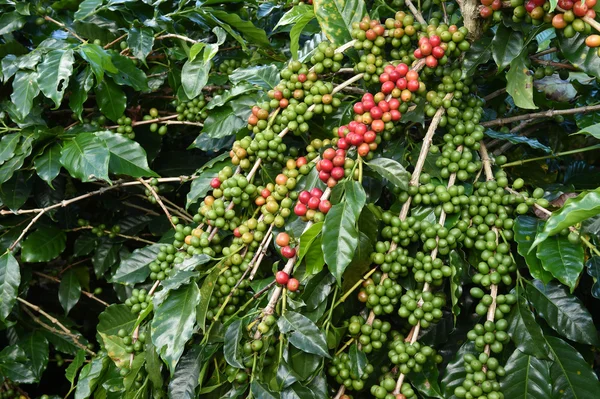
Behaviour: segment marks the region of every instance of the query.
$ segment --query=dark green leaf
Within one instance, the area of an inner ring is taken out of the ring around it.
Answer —
[[[393,159],[383,158],[376,158],[366,164],[393,184],[403,190],[408,190],[409,181],[411,176],[401,164]]]
[[[99,83],[95,90],[99,109],[104,115],[113,121],[115,121],[122,116],[126,107],[127,98],[122,89],[111,80],[106,79]]]
[[[145,281],[150,273],[148,266],[151,262],[155,260],[161,245],[155,244],[143,248],[137,249],[126,259],[122,260],[111,281],[127,285],[133,285]]]
[[[4,320],[7,318],[15,304],[21,279],[19,264],[12,254],[11,252],[5,252],[0,258],[0,319]]]
[[[244,332],[243,319],[237,319],[228,326],[225,334],[223,354],[228,364],[236,368],[240,369],[244,368],[242,361],[242,347],[241,340]]]
[[[268,90],[273,89],[280,81],[279,69],[274,65],[264,65],[245,68],[238,68],[228,77],[233,84],[237,84],[244,81]]]
[[[73,269],[70,269],[62,275],[61,282],[59,288],[59,300],[66,314],[77,304],[81,295],[81,286],[76,274]]]
[[[420,393],[424,394],[426,397],[444,399],[443,394],[438,382],[439,373],[437,365],[429,363],[423,366],[423,370],[417,373],[413,371],[410,375],[410,381]]]
[[[241,82],[228,90],[226,90],[221,94],[215,95],[208,103],[204,109],[206,110],[210,110],[224,105],[231,100],[240,96],[241,95],[257,90],[256,88],[244,82]]]
[[[360,378],[364,375],[366,367],[368,363],[365,353],[358,349],[358,345],[354,344],[350,346],[349,353],[351,372],[356,375]]]
[[[290,31],[290,50],[292,54],[293,59],[296,60],[298,59],[299,42],[300,36],[302,32],[308,23],[313,20],[315,16],[313,10],[309,6],[309,12],[303,15],[301,19],[293,25]]]
[[[11,100],[14,105],[19,116],[24,119],[28,116],[32,109],[34,98],[39,94],[40,90],[37,82],[38,82],[39,77],[37,72],[28,72],[21,71],[17,72],[13,81],[13,91],[11,95]]]
[[[317,19],[323,31],[329,40],[336,46],[340,46],[352,40],[351,32],[352,30],[352,23],[360,21],[366,13],[366,6],[363,0],[314,0],[313,3]]]
[[[13,157],[15,155],[14,152],[19,142],[21,137],[21,133],[12,133],[3,136],[0,141],[0,164],[1,164]]]
[[[200,291],[194,281],[188,285],[171,292],[166,300],[155,310],[155,314],[152,321],[152,341],[156,347],[158,352],[169,368],[171,375],[174,373],[177,363],[183,352],[185,344],[192,335],[194,326],[196,319],[196,308],[200,301]]]
[[[105,142],[101,140],[91,133],[79,133],[75,138],[65,144],[61,152],[60,163],[68,170],[72,176],[85,182],[94,181],[99,179],[109,181],[108,173],[110,153]]]
[[[148,28],[140,28],[132,27],[128,33],[127,42],[128,46],[131,51],[132,55],[138,59],[144,62],[149,53],[151,52],[154,44],[154,35],[152,29]]]
[[[568,237],[560,236],[555,236],[547,239],[540,244],[537,249],[537,256],[540,261],[543,268],[564,284],[570,287],[572,293],[577,285],[579,277],[584,266],[584,251],[582,245],[578,243],[574,244],[569,241]]]
[[[255,398],[260,399],[277,399],[276,395],[269,391],[268,387],[267,387],[261,383],[256,379],[251,383],[250,390]]]
[[[543,331],[536,321],[534,316],[527,304],[526,300],[523,296],[519,295],[518,302],[513,308],[507,319],[509,324],[508,331],[518,350],[524,353],[535,356],[540,359],[548,359],[549,355],[548,350],[545,344]]]
[[[298,254],[298,261],[301,261],[307,253],[313,243],[317,237],[321,232],[323,228],[323,222],[318,222],[309,227],[306,231],[304,231],[300,237],[300,244]]]
[[[101,6],[104,0],[85,0],[80,3],[77,12],[75,12],[74,16],[76,20],[82,20],[96,12],[97,8]]]
[[[206,317],[210,304],[210,300],[217,280],[220,274],[221,270],[219,267],[215,267],[213,270],[205,279],[200,290],[200,302],[197,309],[197,323],[204,333],[205,330],[206,321]]]
[[[509,28],[500,23],[492,41],[492,54],[495,61],[498,66],[498,70],[501,71],[509,65],[522,51],[524,44],[522,33],[513,29]]]
[[[65,371],[65,376],[70,383],[73,384],[77,373],[82,365],[84,364],[85,358],[85,351],[80,350]]]
[[[131,140],[123,135],[117,134],[107,131],[95,132],[96,136],[105,142],[110,152],[109,171],[112,173],[125,175],[136,178],[143,177],[158,177],[158,175],[149,168],[146,153],[142,146],[135,141]]]
[[[109,336],[117,335],[119,330],[123,329],[129,333],[133,331],[137,316],[131,313],[130,308],[124,304],[113,304],[106,308],[98,317],[99,321],[97,326],[97,330],[99,333],[103,333]]]
[[[142,91],[144,92],[149,90],[147,76],[142,70],[136,67],[134,63],[130,58],[117,54],[113,54],[112,59],[113,65],[120,71],[117,73],[109,73],[109,74],[117,84],[130,86],[137,91]]]
[[[19,171],[11,177],[12,178],[0,186],[0,199],[6,207],[13,211],[17,211],[28,199],[33,187],[33,179],[31,179],[23,172]]]
[[[509,70],[506,75],[507,83],[507,93],[511,95],[516,106],[525,109],[536,109],[537,107],[533,101],[533,76],[531,75],[526,63],[527,53],[525,53],[511,61]]]
[[[110,54],[100,46],[95,44],[86,43],[81,46],[79,53],[89,64],[96,77],[97,84],[98,83],[102,82],[104,77],[104,72],[117,73],[119,72],[112,62]]]
[[[544,223],[535,217],[525,216],[518,216],[513,227],[515,241],[517,242],[517,251],[525,260],[530,272],[533,277],[543,281],[545,283],[551,281],[553,277],[551,273],[543,269],[540,261],[534,253],[529,253],[539,228]]]
[[[156,389],[163,386],[162,368],[163,364],[160,359],[152,342],[151,339],[147,339],[146,341],[144,350],[146,355],[145,369],[152,384]]]
[[[233,135],[247,125],[246,121],[238,116],[229,105],[212,110],[205,122],[205,125],[202,132],[212,138],[220,138]]]
[[[48,53],[44,58],[43,62],[38,65],[38,73],[39,77],[38,82],[39,87],[44,95],[54,101],[56,109],[60,106],[65,90],[68,85],[70,76],[73,72],[74,57],[73,50],[70,49],[66,50],[55,50]]]
[[[24,351],[18,345],[13,345],[9,346],[5,346],[3,350],[0,353],[0,375],[14,383],[32,383],[36,381],[35,376],[31,368],[31,364],[28,360]]]
[[[599,283],[600,275],[600,256],[592,256],[586,263],[587,273],[594,279],[594,283],[591,290],[592,295],[596,298],[600,300],[600,281]]]
[[[75,399],[85,399],[90,398],[109,363],[107,356],[99,356],[92,359],[92,361],[84,366],[79,374],[77,385],[75,392]]]
[[[47,262],[56,258],[63,252],[66,246],[66,234],[61,230],[54,227],[42,227],[28,236],[23,243],[21,256],[22,261],[30,263],[39,262]]]
[[[551,153],[552,149],[545,145],[540,143],[537,139],[528,137],[514,133],[503,133],[499,132],[489,129],[484,132],[487,137],[489,137],[501,140],[505,140],[511,143],[516,144],[525,144],[532,148],[541,150],[547,153]]]
[[[594,345],[598,344],[598,335],[591,316],[579,299],[569,293],[565,287],[555,282],[551,282],[544,286],[541,281],[537,280],[527,284],[526,290],[528,298],[537,311],[539,315],[545,319],[552,328],[565,337],[573,341],[585,344]]]
[[[219,347],[217,344],[209,344],[205,346],[194,346],[185,354],[182,357],[169,384],[169,398],[174,399],[193,399],[197,397],[195,391],[199,383],[199,378],[202,367],[210,360]]]
[[[517,348],[507,362],[505,367],[506,371],[506,377],[501,381],[502,390],[506,398],[517,399],[544,398],[549,398],[552,396],[551,387],[550,366],[551,362],[546,360],[540,360],[535,357],[522,352]]]
[[[228,24],[234,29],[241,33],[244,39],[250,42],[250,43],[258,45],[262,47],[270,47],[270,43],[264,30],[256,27],[252,22],[241,19],[238,14],[213,9],[209,11],[213,16]]]
[[[560,30],[557,32],[558,40],[558,44],[561,52],[568,61],[579,70],[597,78],[600,77],[600,59],[597,54],[597,49],[588,47],[585,43],[586,35],[582,34],[577,34],[568,40]]]
[[[31,364],[31,368],[37,381],[41,380],[42,375],[47,365],[49,358],[49,346],[47,338],[39,332],[33,332],[20,340],[19,345],[22,348]]]
[[[473,43],[469,51],[464,54],[462,79],[466,78],[468,76],[472,76],[479,66],[488,62],[491,56],[491,50],[492,42],[489,37],[483,37]]]
[[[550,372],[552,379],[552,398],[556,399],[579,398],[584,399],[591,398],[595,398],[600,390],[600,383],[597,376],[578,351],[570,345],[559,338],[553,337],[547,337],[547,341],[554,361],[550,368]]]
[[[464,253],[453,250],[450,254],[450,264],[452,268],[451,285],[450,294],[451,292],[452,311],[454,319],[454,323],[456,324],[456,319],[459,314],[460,316],[461,309],[458,305],[459,300],[463,292],[462,281],[464,274],[469,270],[469,264],[464,258]]]
[[[116,244],[105,238],[101,239],[97,245],[96,250],[92,259],[92,264],[93,264],[95,273],[97,277],[103,276],[109,268],[110,269],[119,259],[119,251],[121,247],[121,244]]]
[[[0,16],[0,36],[8,34],[16,30],[20,29],[24,26],[26,21],[24,17],[17,12],[3,12]]]
[[[449,399],[456,399],[454,392],[455,388],[462,385],[462,383],[466,376],[464,360],[464,355],[468,353],[476,353],[473,343],[469,342],[462,345],[454,357],[446,367],[441,383],[441,387],[444,394],[444,398]]]
[[[288,335],[289,342],[297,348],[305,352],[310,353],[324,357],[330,358],[324,333],[309,319],[301,314],[290,310],[285,313],[278,321],[278,325],[281,332]]]
[[[54,144],[46,149],[43,154],[34,159],[34,166],[39,177],[46,182],[52,187],[52,182],[59,174],[62,166],[60,162],[61,148],[59,144]]]
[[[87,66],[77,76],[71,85],[71,93],[69,97],[69,105],[71,109],[77,116],[79,120],[82,120],[81,115],[83,111],[83,104],[87,101],[88,93],[91,89],[94,81],[91,67]]]
[[[224,153],[209,161],[195,173],[200,176],[191,183],[190,191],[187,195],[186,208],[195,203],[206,195],[211,188],[210,183],[212,179],[218,175],[218,172],[222,170],[225,166],[230,165],[230,158],[228,153]]]

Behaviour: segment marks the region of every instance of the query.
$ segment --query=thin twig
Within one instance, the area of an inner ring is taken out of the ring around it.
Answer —
[[[60,22],[54,19],[49,16],[45,16],[44,19],[57,25],[72,35],[83,43],[87,43],[87,41],[78,35],[72,30],[63,23]]]
[[[411,12],[420,24],[425,25],[426,27],[427,23],[421,13],[417,10],[411,1],[412,0],[405,0],[405,4],[407,5]]]
[[[150,215],[155,216],[160,216],[160,214],[154,211],[135,204],[127,201],[123,201],[122,204],[135,209],[141,210],[145,212]]]
[[[153,187],[141,178],[137,181],[140,181],[152,194],[165,213],[170,223],[175,230],[176,227],[172,220],[172,217],[168,210],[164,204],[161,198],[156,192]]]
[[[556,115],[567,115],[592,112],[600,110],[600,104],[596,105],[588,106],[566,109],[562,110],[550,110],[539,112],[526,114],[510,117],[497,119],[481,123],[482,126],[487,127],[494,126],[503,125],[518,121],[528,120],[542,118],[552,117]]]
[[[156,37],[156,40],[161,40],[171,38],[177,39],[189,42],[195,44],[199,42],[195,40],[182,35],[174,34],[166,34],[164,35],[163,35]]]
[[[104,46],[103,48],[105,49],[109,49],[111,47],[115,44],[119,42],[123,39],[128,36],[128,33],[126,33],[122,35]]]
[[[491,93],[484,97],[483,96],[483,100],[487,102],[488,101],[505,93],[506,93],[506,88],[501,88]]]
[[[107,307],[111,305],[97,297],[92,293],[84,290],[80,291],[89,298],[98,302]],[[43,273],[34,271],[33,273],[39,276],[52,281],[56,283],[61,283],[60,279]]]

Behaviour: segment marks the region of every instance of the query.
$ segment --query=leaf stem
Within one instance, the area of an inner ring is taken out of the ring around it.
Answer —
[[[541,160],[557,158],[565,155],[569,155],[600,149],[600,143],[592,146],[561,152],[550,155],[532,158],[507,163],[501,166],[503,168],[522,165],[529,162],[532,162]]]

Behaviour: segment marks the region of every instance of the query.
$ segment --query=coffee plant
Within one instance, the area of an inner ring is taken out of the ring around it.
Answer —
[[[0,5],[0,398],[257,398],[499,399],[598,398],[600,300],[600,173],[600,23],[596,21],[597,0],[328,0],[260,1],[5,0]]]

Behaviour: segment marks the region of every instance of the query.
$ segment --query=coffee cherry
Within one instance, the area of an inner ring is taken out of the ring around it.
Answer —
[[[294,292],[298,290],[299,286],[299,282],[298,280],[294,278],[290,278],[288,282],[287,283],[287,289],[292,292]]]
[[[278,271],[276,274],[276,282],[281,285],[286,285],[290,279],[288,274],[286,272],[282,271]]]

